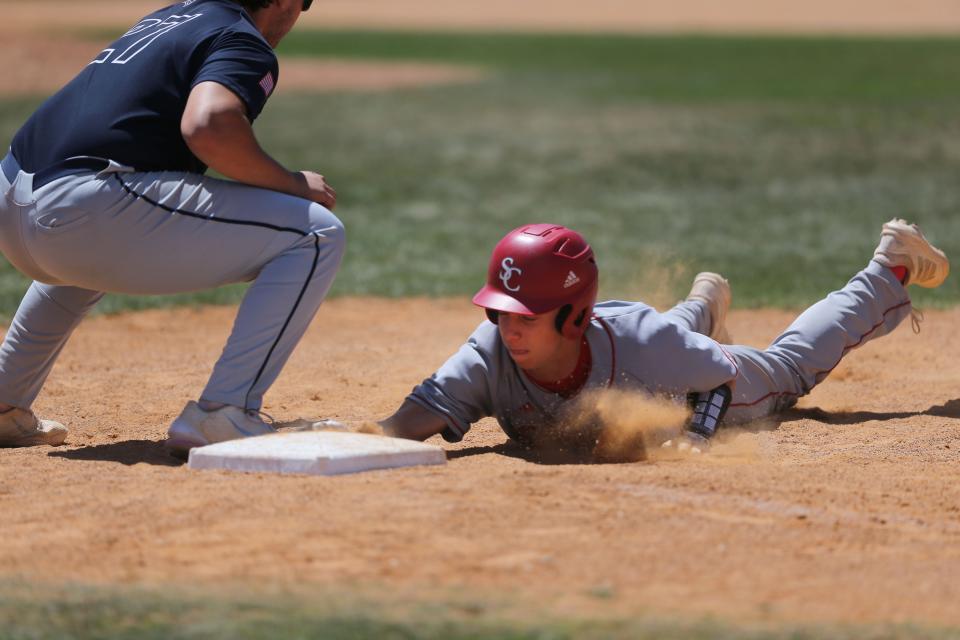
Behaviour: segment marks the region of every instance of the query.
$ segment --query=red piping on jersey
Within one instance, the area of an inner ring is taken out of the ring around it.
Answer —
[[[859,340],[853,344],[845,347],[840,357],[834,365],[828,369],[816,372],[814,375],[818,377],[822,374],[828,375],[837,367],[848,352],[862,344],[865,340],[883,324],[885,320],[882,320],[871,328],[871,329],[861,336]],[[729,407],[734,407],[753,406],[773,396],[793,396],[800,397],[802,394],[784,391],[782,392],[771,392],[752,402],[746,403],[731,403]],[[911,301],[909,300],[889,308],[883,312],[882,317],[885,319],[886,315],[895,310],[911,304]]]
[[[790,396],[801,397],[801,394],[785,391],[783,392],[771,392],[766,394],[757,400],[749,403],[731,403],[729,407],[746,407],[753,406],[773,396]]]
[[[610,378],[607,384],[608,388],[613,386],[615,378],[616,366],[616,357],[615,342],[611,331],[606,322],[598,316],[594,315],[593,317],[598,321],[606,333],[611,345],[611,371]]]

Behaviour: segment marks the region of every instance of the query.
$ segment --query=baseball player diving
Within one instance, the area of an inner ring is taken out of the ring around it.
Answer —
[[[229,338],[198,401],[189,403],[169,428],[168,445],[175,454],[209,443],[272,431],[258,414],[264,393],[271,386],[326,295],[341,262],[345,240],[343,225],[331,212],[337,196],[321,174],[286,169],[261,148],[251,127],[279,81],[275,48],[313,0],[186,0],[150,14],[96,56],[75,79],[46,101],[16,134],[0,170],[0,250],[16,268],[34,280],[14,317],[0,350],[0,446],[58,445],[68,433],[61,424],[37,418],[30,409],[70,333],[105,293],[164,294],[205,289],[230,283],[251,281]],[[204,177],[209,166],[232,180]]]
[[[699,273],[686,300],[663,314],[640,302],[597,302],[598,269],[591,247],[579,233],[554,224],[530,224],[511,231],[494,247],[485,285],[472,299],[488,316],[461,347],[433,375],[417,386],[393,415],[379,423],[387,435],[421,440],[440,432],[447,441],[460,441],[476,421],[493,415],[508,436],[528,448],[550,446],[558,425],[580,419],[575,400],[584,390],[612,388],[685,399],[691,410],[683,435],[664,444],[691,454],[704,451],[720,426],[753,420],[791,407],[829,374],[850,350],[892,331],[912,312],[907,286],[938,287],[949,273],[946,255],[929,243],[917,226],[895,219],[883,225],[881,239],[872,260],[842,288],[806,310],[766,349],[727,345],[725,318],[731,297],[728,281],[713,273]],[[600,435],[592,425],[581,425],[580,445],[593,448]]]

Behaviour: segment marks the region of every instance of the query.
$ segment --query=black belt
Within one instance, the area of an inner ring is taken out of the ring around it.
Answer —
[[[90,172],[97,173],[109,167],[109,160],[88,156],[78,156],[57,163],[51,166],[36,172],[33,178],[33,188],[37,189],[57,179],[67,176]],[[12,153],[8,153],[0,162],[3,173],[9,182],[13,183],[21,169],[20,165]]]

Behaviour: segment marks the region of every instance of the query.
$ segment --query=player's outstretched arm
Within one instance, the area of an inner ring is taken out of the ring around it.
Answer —
[[[447,425],[445,420],[437,414],[408,399],[407,399],[394,414],[378,423],[383,428],[384,434],[389,436],[422,441],[443,431]]]
[[[223,175],[240,182],[305,198],[332,209],[336,202],[336,193],[325,181],[324,176],[311,172],[290,172],[262,149],[255,136],[243,101],[227,87],[215,82],[201,82],[191,90],[181,122],[181,133],[187,145],[197,158]]]

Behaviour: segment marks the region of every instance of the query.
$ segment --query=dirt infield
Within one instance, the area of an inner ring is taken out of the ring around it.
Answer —
[[[448,466],[371,473],[335,478],[278,477],[190,471],[165,456],[160,445],[168,422],[201,387],[231,324],[232,308],[144,312],[89,320],[74,335],[37,406],[40,413],[71,425],[67,447],[0,450],[0,576],[38,581],[119,584],[236,584],[268,588],[386,588],[393,594],[458,593],[539,602],[567,614],[710,613],[738,620],[877,622],[910,620],[960,625],[960,423],[958,309],[929,313],[920,336],[904,328],[851,354],[826,382],[781,421],[734,433],[705,460],[606,465],[554,465],[525,460],[494,425],[481,422],[460,445],[450,446]],[[359,421],[383,416],[469,332],[481,316],[464,300],[336,299],[324,308],[268,398],[266,410],[281,420],[307,414]],[[729,322],[738,340],[761,346],[786,325],[792,313],[736,311]]]
[[[295,91],[325,92],[330,91],[379,91],[411,87],[474,81],[483,77],[483,70],[461,66],[437,64],[323,59],[325,60],[282,59],[281,74],[277,95]],[[0,84],[0,98],[33,95],[43,96],[53,93],[74,77],[101,50],[101,44],[68,36],[61,36],[39,41],[35,35],[22,34],[6,35],[0,27],[0,57],[9,65],[6,77]]]
[[[4,4],[4,19],[0,24],[0,59],[5,62],[6,74],[0,85],[0,97],[43,96],[53,93],[75,76],[102,49],[102,43],[77,37],[74,32],[79,29],[120,29],[132,25],[136,20],[169,2],[146,0],[123,2],[99,0],[81,4],[64,0],[12,0]],[[314,60],[284,59],[281,63],[281,73],[278,94],[296,91],[379,91],[411,87],[476,81],[485,75],[482,70],[454,65],[406,62],[339,60],[330,59]]]
[[[960,33],[960,10],[954,0],[916,0],[908,4],[891,0],[872,2],[869,11],[864,11],[861,0],[813,0],[801,3],[736,0],[720,3],[709,0],[689,0],[667,3],[598,0],[588,3],[565,0],[491,0],[481,3],[458,0],[325,0],[303,16],[301,27],[379,29],[472,29],[536,31],[695,32],[945,34]],[[99,52],[99,45],[68,35],[78,29],[124,28],[152,11],[169,3],[163,0],[91,0],[81,3],[65,0],[9,0],[4,3],[4,19],[0,24],[0,59],[5,60],[6,76],[0,84],[0,97],[50,94],[65,83]],[[343,61],[283,61],[279,91],[379,90],[474,80],[482,75],[480,70],[444,65]]]
[[[303,24],[315,27],[438,29],[496,29],[635,32],[691,31],[700,32],[832,33],[960,33],[960,9],[955,0],[874,0],[868,4],[860,0],[726,0],[676,0],[668,3],[649,0],[522,0],[487,0],[478,3],[472,0],[319,0],[304,17]],[[82,4],[71,0],[5,0],[4,24],[15,31],[63,29],[110,24],[125,26],[150,11],[170,3],[164,0],[85,0]]]
[[[646,0],[595,0],[588,2],[576,0],[487,0],[481,3],[464,0],[326,0],[308,18],[308,22],[316,25],[394,28],[493,29],[523,30],[628,32],[789,33],[957,33],[960,29],[960,8],[953,0],[916,0],[907,4],[896,0],[875,0],[867,4],[860,0],[808,0],[804,2],[789,0],[675,0],[669,3]]]
[[[726,434],[712,454],[704,459],[613,465],[547,464],[525,458],[489,420],[477,425],[460,445],[447,445],[449,465],[324,478],[190,472],[163,452],[161,442],[170,421],[201,388],[232,324],[233,308],[203,308],[129,314],[86,321],[68,345],[35,409],[71,426],[66,447],[0,451],[0,582],[177,585],[244,585],[256,589],[383,589],[413,601],[436,593],[533,603],[567,615],[598,617],[647,613],[688,616],[711,614],[738,621],[960,624],[960,335],[960,308],[929,313],[919,336],[906,327],[851,354],[825,384],[779,420]],[[959,33],[957,0],[874,1],[866,13],[862,0],[679,2],[532,0],[318,0],[304,24],[317,27],[530,29],[741,32]],[[346,298],[328,302],[268,397],[265,411],[282,420],[311,415],[361,421],[383,417],[471,331],[482,315],[465,300],[391,300]],[[0,55],[8,65],[0,96],[50,93],[97,53],[98,44],[48,34],[74,28],[128,25],[163,0],[7,0],[0,30]],[[328,62],[286,64],[280,88],[370,89],[469,79],[477,72],[446,67]],[[784,311],[735,311],[729,322],[737,341],[761,346],[785,327],[794,314]]]

